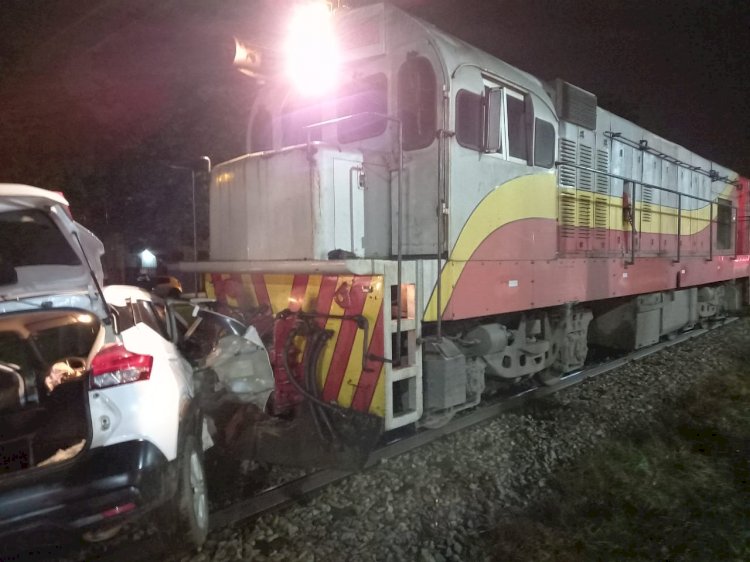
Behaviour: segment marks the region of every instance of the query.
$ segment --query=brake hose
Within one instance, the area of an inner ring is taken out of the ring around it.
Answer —
[[[286,339],[283,350],[282,355],[283,366],[287,374],[287,378],[297,391],[303,396],[310,401],[334,412],[338,410],[337,407],[322,400],[312,394],[306,389],[302,387],[295,377],[289,365],[289,352],[292,347],[293,340],[298,336],[301,331],[300,327],[296,326],[289,333]]]

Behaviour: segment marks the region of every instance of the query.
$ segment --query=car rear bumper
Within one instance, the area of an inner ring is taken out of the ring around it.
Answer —
[[[176,490],[175,463],[169,463],[157,447],[146,441],[131,441],[88,450],[69,463],[44,470],[30,472],[0,485],[0,544],[4,547],[12,543],[17,546],[31,539],[38,545],[40,541],[57,541],[77,536],[86,531],[117,524],[142,514],[173,496]]]

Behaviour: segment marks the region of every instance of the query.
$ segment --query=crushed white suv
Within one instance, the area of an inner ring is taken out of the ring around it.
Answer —
[[[165,305],[136,287],[112,286],[102,289],[101,244],[95,236],[71,218],[66,200],[56,193],[28,186],[0,183],[0,546],[18,548],[18,541],[53,542],[76,535],[89,540],[102,540],[115,534],[126,521],[157,509],[165,512],[160,520],[178,544],[200,546],[208,531],[208,505],[203,466],[203,419],[195,394],[192,369],[176,349],[176,324]]]

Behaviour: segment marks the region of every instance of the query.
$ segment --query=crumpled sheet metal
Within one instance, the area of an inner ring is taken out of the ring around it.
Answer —
[[[275,385],[273,373],[267,352],[255,330],[251,327],[244,336],[228,335],[221,338],[212,352],[206,357],[205,366],[212,369],[216,374],[219,381],[227,390],[235,395],[240,401],[253,404],[264,410],[269,397],[274,389]]]

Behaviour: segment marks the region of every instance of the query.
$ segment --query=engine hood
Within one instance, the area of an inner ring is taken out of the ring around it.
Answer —
[[[71,218],[66,199],[57,193],[29,186],[14,184],[0,184],[0,264],[0,314],[35,308],[83,308],[94,312],[102,318],[106,316],[106,306],[99,290],[103,282],[101,260],[104,250],[102,243],[92,233]]]

